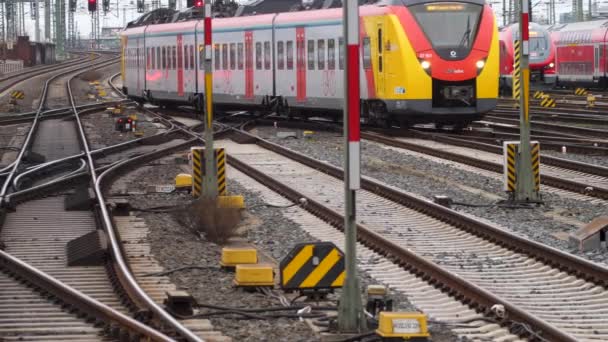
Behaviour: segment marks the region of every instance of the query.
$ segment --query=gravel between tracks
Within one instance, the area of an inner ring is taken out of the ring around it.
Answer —
[[[502,189],[502,183],[495,179],[460,169],[452,163],[441,163],[404,153],[373,142],[363,141],[361,151],[363,164],[362,169],[363,174],[429,199],[436,195],[448,195],[455,201],[479,206],[453,206],[456,210],[494,222],[518,234],[548,245],[606,265],[608,261],[608,254],[601,250],[581,253],[571,247],[568,242],[568,234],[580,227],[567,221],[588,222],[599,215],[608,215],[608,208],[600,204],[596,205],[547,193],[542,194],[547,205],[533,209],[510,209],[494,206],[486,207],[482,205],[492,204],[498,199],[497,194],[501,197],[506,198]],[[339,134],[324,132],[315,132],[314,137],[310,139],[276,138],[276,129],[269,127],[258,127],[253,132],[274,142],[312,157],[342,167],[343,138]]]
[[[167,270],[187,265],[197,265],[210,267],[206,269],[185,271],[171,275],[173,282],[194,295],[198,302],[226,306],[255,308],[279,305],[276,300],[234,289],[231,285],[234,275],[216,268],[221,255],[221,247],[198,237],[175,221],[172,215],[146,212],[141,212],[137,215],[145,219],[151,232],[149,237],[154,255]],[[266,207],[256,193],[249,191],[241,184],[228,182],[230,193],[239,193],[245,196],[247,208],[254,208],[244,214],[244,220],[239,229],[242,233],[241,237],[255,244],[267,255],[279,261],[297,243],[314,240],[295,222],[284,217],[280,208]],[[280,319],[269,321],[239,321],[213,317],[212,322],[215,328],[232,337],[237,341],[318,341],[319,339],[305,323],[294,320]],[[149,184],[171,184],[177,168],[168,157],[155,166],[141,171],[129,185],[130,191],[144,191]],[[187,194],[174,193],[170,194],[154,194],[130,195],[130,202],[138,208],[146,208],[178,204],[191,199]],[[441,325],[431,325],[432,341],[455,341],[459,340],[449,329]],[[397,293],[393,293],[399,309],[406,310],[413,310],[406,298]],[[376,283],[367,274],[361,274],[362,285]],[[331,297],[337,299],[338,293]]]

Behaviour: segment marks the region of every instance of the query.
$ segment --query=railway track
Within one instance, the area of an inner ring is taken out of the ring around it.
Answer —
[[[605,302],[606,291],[602,288],[608,278],[608,270],[581,259],[509,233],[505,230],[457,213],[370,179],[363,179],[359,200],[359,242],[403,266],[406,271],[422,276],[437,287],[484,313],[489,313],[494,304],[503,304],[509,316],[500,322],[514,330],[523,322],[536,331],[540,331],[542,338],[551,341],[604,340],[608,337],[608,330],[603,329],[603,314],[596,314],[596,306]],[[342,191],[342,170],[249,135],[246,137],[258,145],[246,148],[249,152],[238,153],[239,147],[228,146],[229,163],[239,170],[295,202],[304,197],[309,201],[303,207],[340,229],[344,218],[339,213],[343,202],[334,195]],[[519,331],[522,337],[535,338],[534,334]]]
[[[0,269],[3,273],[1,281],[9,286],[3,288],[1,298],[5,301],[7,310],[0,311],[0,338],[25,340],[66,339],[91,340],[144,338],[159,341],[168,341],[174,339],[165,334],[131,318],[129,314],[136,311],[149,313],[141,316],[147,323],[159,327],[171,334],[192,341],[202,340],[167,314],[145,294],[133,279],[121,253],[119,242],[113,231],[106,205],[100,190],[94,162],[82,127],[70,84],[75,74],[85,69],[77,68],[57,74],[46,82],[39,107],[22,150],[15,161],[4,175],[4,184],[0,195],[4,206],[16,206],[16,211],[7,214],[0,235],[5,251],[0,252]],[[48,198],[21,203],[26,197],[14,197],[19,192],[11,193],[13,181],[23,171],[23,155],[31,150],[53,160],[80,159],[84,161],[87,171],[73,174],[63,178],[86,177],[95,184],[98,211],[96,215],[90,211],[68,211],[63,208],[67,193],[61,191]],[[97,217],[101,219],[107,235],[111,252],[104,265],[84,267],[66,267],[65,247],[67,242],[98,229]],[[50,83],[62,78],[66,74],[72,74],[66,84],[66,92],[72,111],[73,120],[49,119],[40,123]],[[28,316],[27,312],[35,310],[40,309],[39,314]],[[119,149],[125,146],[113,146],[109,149]]]
[[[16,73],[13,73],[4,77],[0,78],[0,94],[1,94],[22,82],[38,76],[48,74],[56,71],[60,71],[70,67],[79,65],[83,63],[91,63],[91,59],[87,53],[84,57],[78,58],[60,63],[46,66],[27,68]],[[93,60],[99,59],[102,55],[99,53],[95,53]]]
[[[359,228],[359,242],[367,248],[367,255],[381,254],[396,264],[375,263],[385,268],[379,269],[370,264],[366,265],[371,273],[382,275],[387,282],[398,282],[393,275],[403,273],[419,282],[429,283],[441,292],[438,297],[447,294],[460,302],[464,313],[467,306],[478,313],[469,311],[473,331],[487,323],[488,319],[510,329],[514,333],[523,338],[553,341],[604,340],[608,337],[608,331],[603,328],[604,313],[597,314],[596,306],[605,301],[605,286],[608,280],[608,270],[598,265],[509,233],[504,229],[471,218],[373,180],[364,178]],[[334,195],[342,191],[342,170],[286,149],[241,131],[233,132],[256,145],[244,148],[252,152],[238,153],[240,147],[228,146],[229,165],[298,204],[302,198],[308,199],[302,207],[340,230],[345,219],[339,214],[343,203]],[[340,235],[339,231],[322,233],[317,229],[318,234],[332,239]],[[495,304],[503,305],[507,316],[496,315]],[[440,300],[425,303],[448,316],[447,311],[436,308]],[[196,133],[188,132],[193,139],[201,139]],[[502,341],[515,339],[502,334]]]

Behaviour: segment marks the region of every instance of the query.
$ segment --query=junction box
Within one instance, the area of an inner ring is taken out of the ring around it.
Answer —
[[[224,247],[222,250],[220,265],[226,268],[233,268],[238,265],[247,264],[256,264],[258,261],[257,250],[253,248],[242,248]]]
[[[418,313],[394,312],[380,312],[379,316],[377,333],[383,341],[403,341],[404,339],[408,341],[427,341],[430,336],[428,331],[426,314]]]
[[[274,275],[273,266],[269,264],[238,264],[235,269],[235,275],[234,284],[239,287],[274,287]]]

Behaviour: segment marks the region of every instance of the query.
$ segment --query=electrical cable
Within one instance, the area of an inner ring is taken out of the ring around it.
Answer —
[[[193,265],[191,266],[185,266],[165,271],[152,273],[149,273],[142,275],[143,277],[162,276],[168,275],[177,272],[185,270],[198,269],[203,270],[210,269],[217,270],[221,270],[221,268],[216,266],[201,266]]]

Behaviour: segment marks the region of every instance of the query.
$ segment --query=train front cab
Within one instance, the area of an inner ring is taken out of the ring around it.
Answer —
[[[362,42],[364,75],[368,81],[373,80],[376,93],[368,96],[382,101],[370,101],[369,109],[371,118],[380,111],[375,106],[382,105],[392,120],[406,124],[432,122],[461,125],[478,119],[496,106],[498,93],[499,64],[498,38],[497,29],[491,8],[480,1],[435,3],[413,0],[407,7],[393,6],[390,15],[364,17],[364,32]]]

